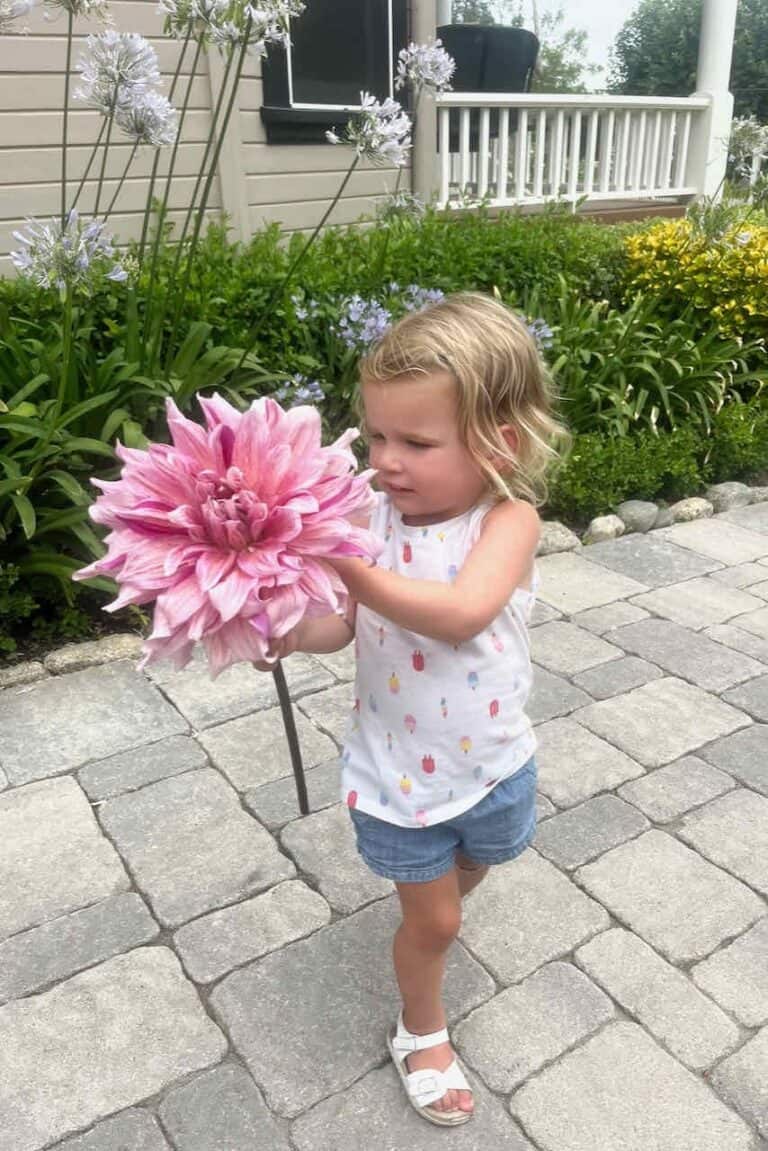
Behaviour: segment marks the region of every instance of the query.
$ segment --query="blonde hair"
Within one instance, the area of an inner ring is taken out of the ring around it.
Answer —
[[[538,506],[546,499],[546,471],[559,454],[558,443],[565,445],[570,438],[565,428],[553,415],[554,394],[536,343],[522,318],[495,298],[476,292],[454,293],[417,312],[410,313],[391,327],[360,362],[360,383],[382,383],[401,377],[448,371],[457,385],[460,435],[496,500],[522,498]],[[517,433],[517,444],[513,451],[498,429],[509,423]]]

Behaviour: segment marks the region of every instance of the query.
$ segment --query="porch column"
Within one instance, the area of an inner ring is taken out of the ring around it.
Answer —
[[[697,70],[696,95],[706,95],[710,100],[710,108],[695,119],[690,142],[686,182],[694,184],[702,195],[719,198],[726,169],[729,137],[734,103],[729,87],[737,6],[738,0],[703,0]]]
[[[411,165],[412,191],[428,204],[437,193],[437,120],[434,96],[426,90],[421,97],[412,150]],[[434,0],[412,0],[411,17],[411,36],[416,43],[424,43],[436,35],[438,1]]]
[[[444,25],[452,23],[452,0],[437,0],[437,18],[436,22],[438,26]]]

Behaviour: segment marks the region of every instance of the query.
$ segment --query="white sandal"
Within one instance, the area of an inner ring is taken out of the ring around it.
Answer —
[[[408,1073],[406,1059],[408,1054],[435,1046],[449,1040],[447,1029],[424,1035],[413,1034],[404,1027],[402,1008],[399,1014],[396,1029],[388,1035],[387,1041],[390,1052],[412,1106],[424,1118],[438,1125],[458,1125],[468,1121],[474,1113],[457,1109],[446,1111],[436,1110],[428,1105],[442,1098],[449,1089],[473,1091],[456,1058],[445,1071],[427,1068]]]

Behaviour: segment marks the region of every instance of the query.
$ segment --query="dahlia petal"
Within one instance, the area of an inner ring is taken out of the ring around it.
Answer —
[[[196,577],[192,574],[178,582],[158,596],[158,605],[162,604],[162,608],[171,627],[177,627],[189,619],[204,604],[204,597]]]
[[[196,565],[196,573],[202,591],[207,592],[229,573],[236,561],[236,554],[211,550],[206,550],[198,557]]]
[[[224,579],[209,589],[208,593],[211,603],[218,612],[224,622],[229,622],[239,613],[253,588],[253,581],[243,576],[236,566]]]

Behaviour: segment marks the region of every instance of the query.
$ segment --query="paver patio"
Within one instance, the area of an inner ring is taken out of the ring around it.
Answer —
[[[390,953],[399,910],[393,884],[371,875],[356,855],[348,814],[338,799],[338,745],[351,700],[352,652],[286,661],[305,754],[312,814],[299,817],[273,681],[241,665],[210,683],[204,665],[139,674],[126,657],[85,667],[92,644],[39,666],[37,680],[0,690],[0,1151],[369,1151],[398,1148],[506,1151],[768,1151],[768,502],[674,527],[540,558],[541,596],[531,636],[537,678],[530,710],[540,735],[540,833],[532,850],[493,871],[466,902],[463,928],[448,957],[445,999],[452,1035],[476,1090],[476,1116],[455,1132],[429,1126],[410,1110],[386,1051],[385,1033],[399,1006]]]

